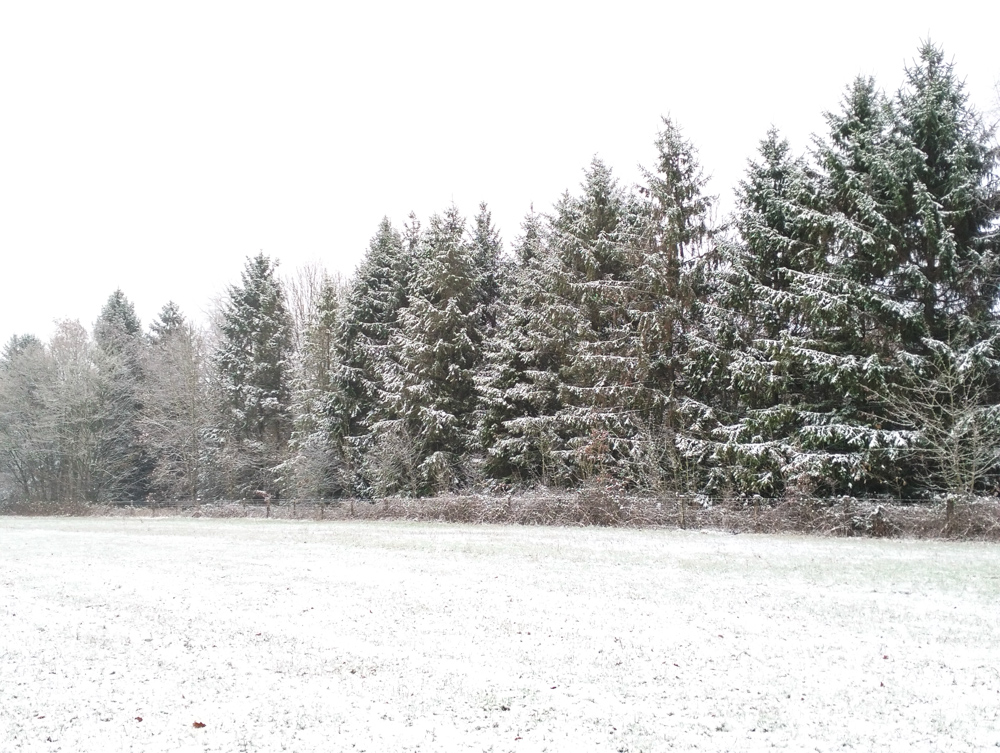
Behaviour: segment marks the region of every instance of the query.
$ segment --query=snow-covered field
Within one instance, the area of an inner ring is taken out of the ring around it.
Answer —
[[[0,519],[0,751],[462,751],[861,750],[980,750],[1000,745],[1000,547],[983,544],[829,539],[650,530],[497,527],[436,524],[184,519]]]

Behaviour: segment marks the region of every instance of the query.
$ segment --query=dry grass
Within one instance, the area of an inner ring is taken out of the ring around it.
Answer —
[[[237,518],[399,520],[528,525],[666,527],[731,531],[735,533],[798,533],[843,537],[954,539],[1000,541],[1000,498],[980,498],[958,506],[951,525],[947,525],[944,503],[904,503],[843,497],[837,499],[795,498],[779,500],[708,500],[696,497],[657,497],[615,493],[596,487],[567,491],[544,489],[509,495],[471,494],[447,494],[426,498],[390,497],[377,500],[285,501],[269,505],[249,501],[187,502],[153,505],[66,503],[0,503],[0,514],[27,516],[124,516]]]

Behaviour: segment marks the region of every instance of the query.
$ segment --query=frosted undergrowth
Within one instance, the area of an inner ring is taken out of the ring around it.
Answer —
[[[249,520],[0,518],[0,751],[473,751],[849,750],[892,749],[979,750],[1000,745],[1000,548],[982,544],[757,536],[654,530],[500,527],[388,522],[336,523]]]

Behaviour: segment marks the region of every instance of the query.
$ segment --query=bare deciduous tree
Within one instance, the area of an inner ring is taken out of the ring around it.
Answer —
[[[156,460],[152,476],[153,493],[156,497],[168,499],[195,499],[199,497],[204,456],[204,432],[210,421],[211,409],[206,383],[207,352],[202,334],[191,325],[185,323],[150,347],[146,355],[146,377],[142,393],[143,410],[141,418],[141,427],[149,450]]]
[[[990,356],[995,341],[986,340],[969,349],[958,350],[943,342],[926,340],[931,355],[920,359],[910,357],[900,365],[901,386],[882,395],[887,417],[899,424],[902,453],[911,455],[914,472],[929,490],[945,496],[948,526],[952,523],[957,502],[971,498],[1000,464],[1000,405],[991,404],[989,376],[998,366]]]

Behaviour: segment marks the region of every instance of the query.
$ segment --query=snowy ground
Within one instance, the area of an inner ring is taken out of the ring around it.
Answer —
[[[435,524],[183,519],[0,519],[0,751],[471,751],[852,750],[980,750],[1000,745],[1000,547],[981,544],[830,539],[649,530],[483,527]]]

